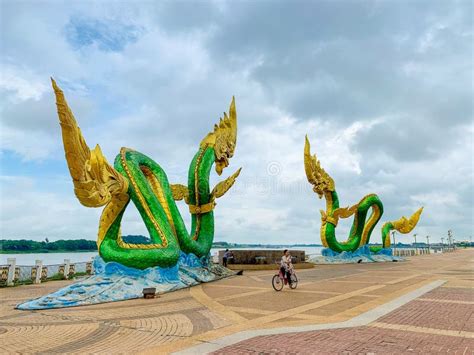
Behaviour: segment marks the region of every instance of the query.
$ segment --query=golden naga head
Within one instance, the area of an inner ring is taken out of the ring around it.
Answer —
[[[304,158],[304,163],[306,175],[309,183],[313,185],[313,191],[318,194],[319,198],[322,198],[325,192],[330,192],[335,190],[335,185],[334,181],[325,171],[321,166],[319,161],[315,155],[311,155],[310,148],[310,144],[307,136],[305,137]]]
[[[202,147],[206,145],[214,147],[215,155],[215,168],[218,175],[222,174],[223,169],[229,165],[229,159],[233,156],[236,144],[237,132],[237,115],[235,105],[235,98],[233,97],[229,110],[229,116],[224,111],[224,118],[221,118],[219,124],[214,125],[214,131],[209,133],[202,141],[200,145]]]
[[[411,232],[417,224],[419,220],[421,214],[423,210],[423,207],[422,207],[416,211],[410,218],[402,217],[399,220],[391,222],[395,230],[396,230],[401,233],[405,234]]]
[[[56,99],[57,110],[61,128],[66,161],[73,181],[75,194],[79,201],[86,207],[99,207],[109,203],[113,195],[127,196],[128,182],[125,178],[108,163],[98,144],[92,151],[87,144],[77,123],[72,111],[68,105],[63,92],[58,86],[52,77],[51,79]]]

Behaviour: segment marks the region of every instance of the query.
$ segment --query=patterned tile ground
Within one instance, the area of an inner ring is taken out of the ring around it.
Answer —
[[[375,352],[382,353],[456,351],[460,353],[472,351],[473,315],[472,273],[474,251],[458,251],[454,253],[419,256],[402,263],[342,265],[326,265],[298,271],[299,283],[297,290],[273,291],[271,284],[272,271],[245,272],[244,276],[235,277],[163,295],[150,301],[142,299],[83,307],[36,311],[21,311],[13,309],[17,303],[55,291],[72,281],[47,282],[43,284],[0,289],[0,353],[163,353],[172,352],[243,330],[344,321],[392,300],[435,280],[448,280],[445,285],[394,311],[370,326],[357,329],[349,329],[254,338],[226,349],[226,353],[294,353]]]
[[[329,354],[340,353],[378,353],[382,354],[391,353],[415,353],[426,354],[439,353],[474,354],[474,289],[441,287],[422,296],[423,301],[414,300],[381,318],[372,326],[331,330],[314,331],[308,332],[256,337],[221,349],[213,354],[289,354],[293,353],[302,354],[325,353]],[[400,325],[399,329],[387,329],[384,323],[391,325]],[[440,304],[437,300],[446,301]]]

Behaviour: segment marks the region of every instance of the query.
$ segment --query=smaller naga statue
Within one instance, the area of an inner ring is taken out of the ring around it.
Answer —
[[[364,197],[356,204],[350,207],[339,208],[339,200],[334,181],[329,175],[321,166],[319,161],[315,155],[311,156],[309,140],[306,135],[304,153],[304,163],[306,175],[309,183],[313,185],[313,191],[318,194],[319,198],[325,197],[326,203],[326,211],[321,210],[321,219],[322,223],[320,232],[322,244],[325,246],[338,253],[343,252],[352,252],[369,243],[371,234],[375,226],[380,219],[383,213],[383,206],[381,201],[376,194],[370,194]],[[390,231],[395,230],[403,234],[411,232],[418,222],[423,208],[419,208],[409,219],[403,217],[396,221],[386,222],[382,227],[382,247],[370,246],[370,251],[374,253],[378,252],[383,248],[390,248]],[[348,218],[354,215],[354,220],[347,240],[343,242],[339,242],[336,238],[335,231],[340,218]],[[372,208],[372,212],[367,220],[368,210]]]
[[[98,144],[93,150],[89,148],[65,99],[63,92],[52,78],[67,164],[73,181],[75,194],[81,204],[87,207],[98,207],[105,206],[100,219],[97,243],[100,256],[107,262],[117,262],[128,267],[143,269],[151,267],[171,267],[177,264],[181,251],[187,254],[193,254],[199,258],[208,256],[214,237],[214,218],[213,211],[217,199],[226,193],[234,183],[241,169],[217,185],[210,192],[209,183],[210,171],[214,163],[218,176],[228,166],[236,145],[237,123],[237,116],[234,98],[230,106],[229,114],[224,113],[224,117],[202,141],[189,167],[188,185],[170,184],[164,171],[155,161],[143,154],[128,148],[122,148],[116,158],[113,166],[108,163]],[[145,224],[150,236],[150,243],[138,244],[128,243],[122,239],[120,231],[121,219],[130,200],[135,204]],[[188,204],[192,219],[191,233],[188,232],[175,201],[183,200]]]

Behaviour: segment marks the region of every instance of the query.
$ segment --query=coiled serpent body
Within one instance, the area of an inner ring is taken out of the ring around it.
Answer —
[[[187,186],[169,183],[166,173],[155,161],[143,154],[127,148],[122,148],[112,167],[104,157],[98,145],[92,151],[88,147],[62,92],[53,80],[67,163],[73,180],[75,193],[80,202],[87,207],[105,206],[100,219],[98,237],[97,241],[99,253],[105,261],[116,261],[126,266],[142,269],[155,266],[166,267],[174,266],[177,262],[181,252],[194,254],[199,257],[208,257],[214,237],[214,214],[215,200],[226,193],[240,173],[240,168],[232,175],[218,184],[210,192],[209,179],[211,169],[214,163],[219,176],[228,165],[236,144],[237,119],[234,99],[230,105],[229,116],[225,113],[223,118],[203,140],[189,167],[188,182]],[[121,237],[120,228],[123,215],[131,199],[144,221],[150,237],[150,243],[142,244],[133,244],[125,242]],[[192,217],[191,234],[187,229],[176,204],[177,200],[184,200],[188,205]]]
[[[305,169],[308,181],[313,185],[313,190],[321,199],[324,195],[326,202],[326,211],[321,210],[321,229],[320,233],[322,244],[327,247],[336,252],[352,252],[369,243],[372,232],[382,215],[384,210],[382,202],[376,194],[370,194],[365,196],[356,204],[350,207],[340,208],[338,195],[335,189],[335,184],[333,180],[320,165],[316,155],[312,156],[310,152],[310,144],[307,136],[305,142],[304,155]],[[389,248],[391,244],[390,239],[390,231],[395,230],[401,233],[409,233],[417,224],[423,209],[419,208],[410,218],[403,217],[396,221],[388,222],[384,223],[381,230],[382,246],[371,246],[369,247],[372,252],[377,252],[384,248]],[[354,216],[348,239],[340,243],[336,238],[336,228],[340,218],[348,218]]]

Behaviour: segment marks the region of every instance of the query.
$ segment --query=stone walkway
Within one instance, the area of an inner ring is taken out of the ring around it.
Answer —
[[[473,322],[473,283],[474,251],[459,250],[453,253],[418,256],[406,262],[377,264],[337,265],[326,265],[306,270],[298,270],[299,284],[296,290],[285,289],[281,292],[274,292],[271,286],[272,271],[245,272],[245,276],[239,276],[168,294],[152,300],[136,300],[75,308],[38,311],[19,311],[13,309],[14,305],[24,300],[51,292],[71,282],[63,281],[0,289],[0,353],[165,353],[180,351],[192,351],[193,347],[212,342],[220,338],[244,331],[344,322],[393,300],[439,280],[447,280],[442,286],[412,301],[364,327],[313,331],[293,334],[260,336],[218,351],[228,353],[271,353],[277,351],[299,353],[417,352],[454,351],[472,353],[474,329]]]
[[[303,354],[324,353],[330,354],[339,353],[343,354],[378,353],[382,354],[393,353],[411,353],[428,354],[439,353],[474,354],[474,290],[466,288],[440,287],[409,303],[392,312],[367,326],[294,333],[255,337],[221,349],[212,354]]]

